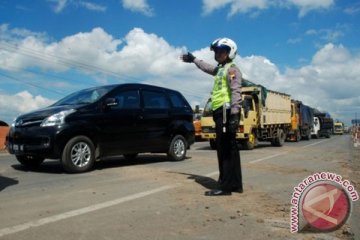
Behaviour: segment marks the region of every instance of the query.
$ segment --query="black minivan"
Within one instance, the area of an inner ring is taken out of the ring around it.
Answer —
[[[18,161],[25,166],[33,168],[38,166],[46,159],[59,159],[66,172],[83,172],[91,170],[96,160],[110,156],[122,155],[126,158],[134,159],[138,153],[150,152],[155,153],[167,153],[170,160],[177,161],[185,159],[187,150],[194,141],[193,111],[186,99],[177,91],[155,86],[140,84],[119,84],[90,88],[76,92],[60,100],[49,107],[19,116],[11,126],[7,139],[7,147],[9,152],[15,155]]]

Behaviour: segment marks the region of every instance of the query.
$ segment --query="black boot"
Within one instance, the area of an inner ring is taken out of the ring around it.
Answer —
[[[229,191],[227,191],[214,189],[214,190],[207,191],[205,192],[205,196],[227,196],[233,194]]]

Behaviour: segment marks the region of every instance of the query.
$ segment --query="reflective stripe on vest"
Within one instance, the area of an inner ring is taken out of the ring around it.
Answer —
[[[230,103],[231,99],[231,93],[227,78],[228,74],[228,69],[231,67],[235,66],[235,64],[231,62],[230,62],[219,68],[216,75],[212,92],[212,110],[215,110],[222,106],[226,103]]]

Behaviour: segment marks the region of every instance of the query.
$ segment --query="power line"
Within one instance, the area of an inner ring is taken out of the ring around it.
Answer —
[[[20,47],[14,44],[11,44],[3,41],[0,45],[0,49],[10,52],[16,52],[16,53],[30,57],[35,57],[42,61],[48,62],[49,60],[53,62],[58,63],[64,66],[71,67],[78,67],[83,70],[99,72],[123,81],[126,79],[132,79],[136,81],[141,81],[142,79],[127,75],[121,74],[125,77],[120,77],[117,73],[92,65],[72,60],[58,56],[50,54],[46,54],[46,55],[41,52],[28,48],[24,47]],[[183,87],[181,87],[181,91],[187,94],[187,95],[199,98],[203,93],[186,89]]]
[[[40,86],[35,84],[26,82],[11,76],[5,74],[1,72],[0,71],[0,76],[2,76],[9,79],[19,82],[35,87],[41,89],[57,94],[62,96],[66,95],[64,93],[53,90],[46,88]]]

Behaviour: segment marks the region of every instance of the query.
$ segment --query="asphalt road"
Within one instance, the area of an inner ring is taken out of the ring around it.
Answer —
[[[0,239],[34,240],[45,239],[88,239],[92,240],[109,239],[277,239],[360,239],[360,212],[359,201],[352,202],[352,213],[346,224],[336,231],[328,233],[290,233],[290,218],[291,198],[295,187],[305,178],[317,172],[333,172],[350,181],[360,193],[360,148],[354,148],[349,135],[333,136],[329,139],[316,139],[294,143],[288,142],[282,147],[273,147],[266,143],[251,151],[241,151],[244,187],[244,193],[235,193],[231,196],[213,197],[204,196],[205,191],[215,187],[218,174],[217,167],[216,152],[210,149],[207,142],[197,142],[188,152],[188,159],[181,162],[168,162],[165,155],[155,154],[140,155],[134,162],[127,161],[121,157],[108,159],[97,164],[95,170],[84,174],[66,174],[57,161],[47,160],[37,171],[29,171],[16,162],[15,157],[8,154],[0,154]]]

